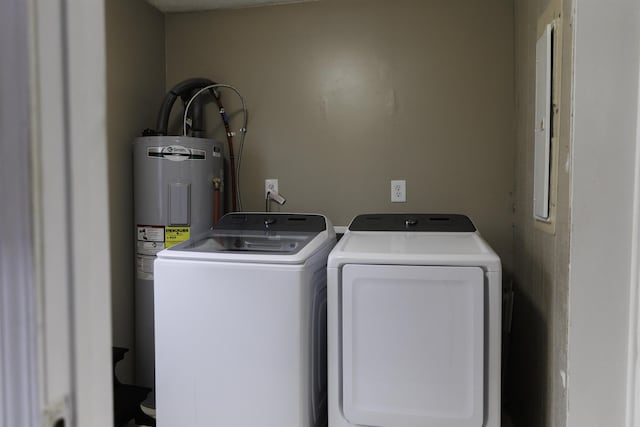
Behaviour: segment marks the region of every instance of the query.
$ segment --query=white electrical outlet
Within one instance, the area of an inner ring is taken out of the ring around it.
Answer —
[[[406,180],[391,180],[391,202],[406,202]]]
[[[266,179],[265,182],[265,188],[264,195],[266,199],[266,197],[268,192],[273,192],[278,193],[278,179]]]

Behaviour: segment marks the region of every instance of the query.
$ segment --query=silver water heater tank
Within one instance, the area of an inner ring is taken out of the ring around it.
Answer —
[[[133,144],[134,168],[134,211],[136,246],[136,277],[135,294],[136,328],[136,384],[154,389],[154,345],[153,284],[154,276],[153,265],[157,252],[186,240],[211,228],[214,223],[214,216],[223,216],[223,143],[209,139],[181,136],[144,136],[136,139]],[[155,409],[155,395],[152,391],[143,405]],[[214,213],[216,203],[218,211]]]

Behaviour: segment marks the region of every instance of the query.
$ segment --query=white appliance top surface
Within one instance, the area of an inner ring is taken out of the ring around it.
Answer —
[[[500,270],[500,259],[477,232],[413,232],[391,231],[348,231],[338,243],[330,255],[328,267],[335,267],[349,263],[372,264],[400,264],[423,265],[456,265],[483,266],[490,271]]]
[[[234,213],[221,218],[220,228],[213,229],[188,241],[157,253],[158,257],[164,259],[181,259],[257,263],[301,264],[321,248],[335,242],[335,231],[329,220],[323,216],[311,214],[288,214]],[[234,221],[235,217],[242,221]]]

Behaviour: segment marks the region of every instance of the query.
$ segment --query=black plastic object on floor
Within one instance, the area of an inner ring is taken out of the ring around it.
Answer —
[[[122,384],[116,377],[115,370],[117,363],[121,361],[129,350],[125,348],[117,347],[112,347],[113,373],[113,393],[114,407],[114,427],[120,427],[124,425],[129,421],[133,419],[137,425],[152,426],[156,425],[155,419],[142,412],[140,405],[152,389],[133,385]]]

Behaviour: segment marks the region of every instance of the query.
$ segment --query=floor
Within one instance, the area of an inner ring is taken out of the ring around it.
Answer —
[[[514,427],[512,422],[510,418],[507,414],[504,414],[502,418],[502,427]],[[132,422],[128,424],[124,427],[143,427],[137,425]]]

